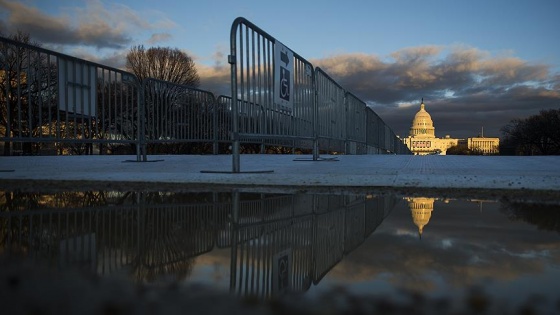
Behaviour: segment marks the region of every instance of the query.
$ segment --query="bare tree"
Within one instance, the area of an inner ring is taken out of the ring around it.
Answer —
[[[504,143],[511,147],[512,153],[522,155],[556,155],[560,154],[560,128],[557,127],[560,125],[560,109],[556,110],[542,110],[538,115],[534,115],[524,119],[516,119],[511,121],[508,125],[504,126],[501,130],[505,137]]]
[[[18,32],[4,39],[0,44],[0,135],[9,138],[32,138],[40,134],[49,133],[43,123],[49,120],[49,115],[53,115],[56,108],[56,66],[48,55],[36,50],[41,45],[31,41],[28,33]],[[4,142],[4,155],[11,155],[12,143]],[[32,142],[24,142],[24,153],[30,154]]]
[[[166,47],[154,47],[147,49],[142,46],[133,46],[127,55],[127,70],[135,74],[140,81],[145,82],[143,86],[144,91],[146,126],[145,134],[149,140],[174,142],[178,138],[178,134],[187,135],[180,128],[187,130],[199,130],[198,124],[206,119],[204,108],[209,105],[195,97],[200,80],[193,59],[183,51]],[[153,147],[151,152],[160,154],[161,146]]]
[[[148,78],[153,78],[169,82],[192,87],[198,87],[200,83],[200,79],[195,67],[194,60],[184,52],[178,49],[174,49],[167,47],[153,47],[146,50],[143,45],[133,46],[127,55],[127,70],[133,73],[141,80]]]

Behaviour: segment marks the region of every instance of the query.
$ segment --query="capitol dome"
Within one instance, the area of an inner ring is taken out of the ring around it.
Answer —
[[[412,217],[414,223],[418,228],[419,237],[421,237],[423,232],[423,228],[428,224],[431,217],[432,212],[434,208],[434,204],[435,198],[424,198],[418,197],[416,198],[407,198],[409,207],[411,211]]]
[[[425,138],[435,138],[435,129],[433,125],[433,122],[429,113],[425,110],[425,106],[422,99],[421,108],[416,114],[413,120],[410,130],[409,134],[412,138],[417,136]]]

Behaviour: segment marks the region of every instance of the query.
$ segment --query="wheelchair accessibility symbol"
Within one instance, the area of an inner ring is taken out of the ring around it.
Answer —
[[[278,287],[279,291],[285,291],[290,288],[289,287],[289,258],[286,254],[285,256],[281,257],[278,262],[279,263],[278,282]]]
[[[283,67],[280,67],[281,72],[280,75],[280,85],[279,89],[280,93],[280,98],[288,102],[290,101],[290,71]]]
[[[275,42],[274,73],[274,103],[279,106],[280,109],[285,111],[292,112],[294,99],[291,97],[294,92],[294,75],[295,71],[294,64],[294,53],[289,49],[278,41]]]

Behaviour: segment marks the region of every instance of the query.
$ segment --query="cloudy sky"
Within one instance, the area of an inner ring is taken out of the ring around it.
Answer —
[[[368,1],[362,0],[332,1],[264,1],[260,0],[156,1],[131,0],[113,1],[85,0],[0,0],[0,32],[7,35],[19,30],[29,33],[34,40],[51,49],[119,68],[124,67],[124,57],[132,45],[167,46],[184,50],[195,60],[201,79],[201,87],[217,94],[228,94],[229,67],[227,60],[231,24],[236,17],[243,16],[325,71],[346,89],[359,97],[374,109],[398,135],[406,136],[422,97],[434,122],[437,136],[467,137],[478,135],[483,127],[485,136],[501,136],[500,128],[513,119],[528,117],[544,109],[560,109],[560,43],[558,39],[560,2],[556,0],[482,0]]]

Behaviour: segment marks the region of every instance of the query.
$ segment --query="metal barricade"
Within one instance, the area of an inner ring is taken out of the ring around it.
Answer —
[[[217,97],[214,109],[214,117],[215,121],[214,140],[216,144],[222,143],[226,143],[229,145],[231,141],[232,119],[232,105],[231,107],[232,98],[228,96],[221,95]],[[215,149],[215,153],[218,154],[218,149]]]
[[[321,149],[332,151],[345,152],[344,146],[346,139],[346,119],[345,96],[346,91],[327,74],[321,68],[316,68],[315,72],[317,97],[317,135],[320,140],[319,145]]]
[[[386,146],[386,129],[387,129],[383,121],[381,119],[381,122],[378,127],[378,131],[379,145],[379,153],[377,154],[385,154]]]
[[[116,151],[122,151],[122,146],[128,144],[132,149],[138,135],[138,81],[133,74],[9,39],[0,37],[0,109],[3,114],[0,123],[0,141],[4,146],[4,155],[23,154],[93,154],[95,150],[101,154]],[[94,148],[93,143],[99,146]]]
[[[143,80],[143,88],[144,110],[143,116],[144,132],[139,139],[144,153],[144,161],[147,153],[147,146],[151,145],[166,144],[182,145],[188,143],[200,143],[203,148],[199,148],[200,153],[205,152],[204,146],[213,143],[213,151],[216,155],[217,146],[216,139],[215,99],[212,93],[187,86],[150,78]],[[174,149],[173,153],[193,153],[189,148],[179,147]]]
[[[346,154],[364,154],[365,152],[367,130],[367,124],[366,120],[367,118],[366,113],[367,105],[352,93],[346,92],[345,98],[346,108],[347,143],[346,148]]]
[[[216,99],[212,93],[202,90],[150,78],[140,82],[133,74],[9,39],[0,37],[0,143],[3,147],[3,155],[28,154],[136,154],[138,161],[146,161],[149,148],[158,148],[158,153],[219,153],[221,144],[229,145],[221,150],[232,153],[232,173],[240,172],[240,142],[260,144],[260,153],[265,152],[265,146],[277,146],[313,152],[313,161],[319,160],[319,151],[352,154],[411,153],[386,124],[357,97],[346,91],[320,68],[314,69],[311,63],[244,18],[237,18],[231,28],[231,53],[228,58],[231,68],[231,97],[221,96]]]
[[[386,139],[385,141],[386,145],[386,153],[389,154],[396,154],[396,147],[395,145],[398,140],[395,133],[393,131],[390,127],[386,125],[386,135],[385,133]]]
[[[258,142],[264,139],[272,139],[285,141],[304,140],[313,140],[314,102],[314,77],[313,66],[303,58],[285,46],[273,37],[244,18],[238,18],[232,23],[230,39],[231,50],[228,60],[231,65],[232,108],[232,172],[236,173],[240,172],[239,148],[241,140],[254,139]]]
[[[380,141],[379,136],[380,135],[379,130],[382,125],[382,121],[376,113],[370,108],[366,108],[365,113],[366,111],[366,136],[367,154],[379,154],[379,145]]]

